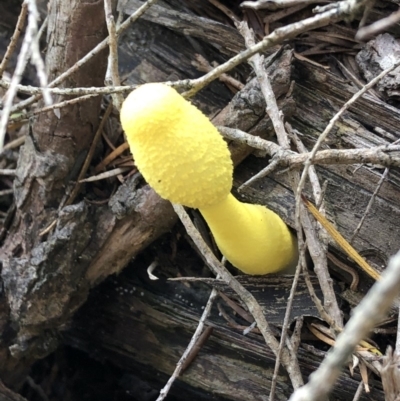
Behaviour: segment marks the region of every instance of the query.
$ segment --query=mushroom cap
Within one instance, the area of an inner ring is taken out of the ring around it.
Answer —
[[[202,208],[218,203],[228,196],[232,187],[233,166],[227,145],[217,130],[203,113],[187,101],[171,87],[160,83],[143,84],[131,93],[123,103],[120,116],[122,125],[127,137],[128,142],[138,168],[152,188],[163,198],[172,202],[195,208]]]

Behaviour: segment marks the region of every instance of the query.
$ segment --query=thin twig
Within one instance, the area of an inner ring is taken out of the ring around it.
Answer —
[[[22,75],[32,51],[32,42],[34,41],[34,37],[37,32],[37,22],[34,16],[28,16],[28,23],[22,45],[19,54],[16,67],[6,94],[0,121],[0,152],[3,150],[4,142],[8,121],[8,119],[12,109],[12,104],[17,91],[17,86],[22,79]],[[29,9],[29,3],[34,0],[26,0],[26,3]]]
[[[41,26],[39,29],[37,36],[37,39],[40,43],[41,38],[47,27],[49,19],[47,15]]]
[[[366,218],[368,216],[377,195],[381,188],[383,183],[387,177],[389,172],[389,168],[386,168],[383,173],[370,199],[366,209],[364,212],[362,217],[353,233],[352,237],[350,238],[349,243],[352,243],[354,239],[358,234],[363,225]]]
[[[304,208],[296,209],[296,220],[299,225],[299,219],[306,235],[308,249],[314,265],[314,270],[317,275],[320,286],[323,294],[324,302],[324,308],[322,316],[326,316],[325,310],[334,322],[332,327],[336,332],[338,328],[343,328],[343,321],[341,311],[337,301],[335,292],[333,288],[333,282],[329,273],[327,259],[327,252],[328,238],[324,230],[320,229],[318,233],[313,229],[310,217],[305,211]],[[309,177],[313,191],[315,200],[317,203],[321,201],[321,186],[314,166],[310,166],[309,173]],[[290,124],[287,124],[287,128],[292,135],[294,141],[300,153],[307,150],[297,135],[295,130],[291,128]],[[295,193],[299,179],[299,174],[293,175],[293,190]],[[324,215],[323,209],[321,214]]]
[[[33,32],[32,30],[33,37],[31,45],[31,61],[35,66],[37,75],[39,79],[40,85],[42,89],[43,99],[46,106],[50,106],[53,102],[51,95],[47,88],[48,86],[48,79],[44,62],[42,58],[40,53],[40,49],[38,33],[38,22],[40,18],[36,3],[36,0],[27,0],[28,4],[28,26],[30,25],[30,21],[32,18],[32,22]]]
[[[280,112],[271,83],[264,65],[264,59],[260,54],[256,54],[249,58],[249,63],[255,72],[264,98],[266,103],[266,112],[272,122],[280,147],[284,150],[289,149],[290,145],[289,139],[284,126],[283,117]],[[287,305],[284,322],[282,329],[281,337],[276,357],[274,372],[271,382],[270,401],[273,401],[278,377],[278,373],[281,362],[281,358],[283,350],[286,344],[287,334],[293,301],[296,290],[299,277],[301,271],[300,266],[298,264]],[[255,39],[253,31],[249,29],[248,24],[244,21],[240,23],[236,23],[237,28],[244,38],[247,48],[252,48],[255,44]],[[288,348],[290,358],[298,363],[296,353],[291,352],[291,348]]]
[[[289,401],[308,401],[325,400],[327,397],[339,375],[342,368],[360,341],[367,337],[372,328],[382,320],[391,306],[394,300],[398,296],[400,289],[400,251],[393,257],[392,257],[387,268],[382,275],[382,279],[374,284],[372,288],[361,302],[353,311],[353,315],[336,341],[335,346],[318,368],[311,376],[308,384],[295,391]]]
[[[256,180],[269,174],[272,169],[270,165],[273,163],[273,169],[279,166],[284,167],[297,168],[303,165],[311,156],[310,152],[300,154],[290,150],[286,150],[274,142],[266,140],[262,138],[251,135],[238,129],[218,126],[218,130],[225,138],[239,142],[260,150],[264,151],[273,158],[269,165],[240,186],[240,190],[248,186]],[[388,144],[369,148],[349,149],[331,149],[318,151],[312,159],[311,164],[326,165],[335,164],[352,164],[357,163],[364,164],[368,163],[390,167],[400,167],[400,156],[391,154],[395,152],[400,152],[400,145]]]
[[[257,1],[245,1],[241,3],[241,8],[248,8],[256,10],[262,9],[266,9],[272,11],[282,8],[286,8],[294,6],[300,4],[304,6],[306,5],[324,2],[320,0],[259,0]]]
[[[18,40],[22,31],[26,20],[27,10],[27,4],[25,0],[21,7],[21,11],[19,16],[17,22],[14,32],[10,40],[10,42],[7,48],[2,60],[0,64],[0,78],[2,77],[3,73],[7,67],[7,65],[17,45]]]
[[[9,149],[13,149],[17,148],[21,146],[25,143],[25,136],[20,136],[22,137],[16,138],[16,139],[12,141],[7,143],[8,144],[4,146],[3,151],[4,152],[5,150]],[[2,152],[0,152],[0,156],[1,154]]]
[[[93,157],[99,139],[100,139],[103,128],[112,110],[112,103],[110,103],[105,112],[94,137],[92,143],[78,177],[74,187],[72,191],[69,196],[68,200],[66,201],[66,205],[72,204],[78,194],[80,190],[82,181],[85,176]]]
[[[92,94],[103,95],[127,92],[137,88],[138,85],[128,85],[127,86],[123,86],[89,87],[65,88],[53,88],[49,87],[48,90],[50,93],[58,95],[71,96]],[[42,92],[41,88],[32,86],[21,85],[17,85],[17,90],[18,92],[30,95],[40,95]],[[7,89],[10,87],[10,82],[4,80],[0,80],[0,87]],[[30,104],[25,104],[23,108],[29,105]],[[19,111],[14,109],[11,111]],[[177,85],[170,85],[174,87]],[[19,104],[18,105],[18,109],[20,109]],[[180,81],[176,81],[178,82],[177,87]]]
[[[194,333],[188,346],[184,352],[179,360],[173,373],[164,387],[161,389],[160,394],[156,401],[163,401],[167,395],[173,383],[179,376],[185,364],[186,359],[194,347],[202,333],[205,325],[205,322],[211,312],[211,308],[218,293],[218,292],[214,287],[211,292],[208,300],[198,324],[198,325]]]
[[[14,169],[0,169],[0,177],[1,175],[6,176],[15,176],[16,174],[16,170]]]
[[[389,16],[376,21],[370,25],[359,29],[355,36],[355,39],[362,41],[368,40],[370,38],[377,35],[382,32],[387,31],[389,27],[399,22],[400,20],[400,9],[393,13]]]
[[[213,67],[202,55],[196,53],[195,57],[195,61],[192,61],[192,65],[199,71],[204,72],[208,72],[212,71]],[[220,81],[239,90],[244,89],[245,85],[231,76],[227,74],[223,73],[219,78]],[[219,65],[213,63],[214,67],[215,66]]]
[[[118,69],[118,40],[111,2],[111,0],[104,0],[104,5],[107,27],[109,35],[109,52],[108,63],[105,80],[105,84],[111,86],[120,86],[121,82]],[[120,110],[123,100],[122,95],[114,93],[112,96],[114,106],[119,110]]]
[[[0,197],[13,194],[14,190],[12,189],[7,189],[3,190],[0,190]]]
[[[83,179],[80,180],[79,183],[93,182],[103,180],[109,178],[114,177],[127,171],[131,170],[131,168],[129,167],[122,167],[124,168],[119,168],[113,169],[103,173]]]
[[[395,351],[396,355],[400,356],[400,304],[398,308],[399,311],[397,329],[396,340]]]
[[[322,193],[322,189],[319,180],[315,167],[311,166],[309,170],[309,179],[312,185],[313,194],[315,203],[320,205],[319,210],[321,213],[325,215],[325,211],[323,206],[321,207],[323,203]],[[299,153],[300,154],[307,154],[308,152],[307,148],[304,145],[296,131],[287,122],[286,126]]]
[[[15,117],[10,118],[8,124],[12,124],[18,122],[26,120],[33,116],[53,110],[58,109],[72,105],[89,99],[96,96],[100,96],[97,94],[89,94],[69,100],[53,104],[50,106],[44,107],[25,114],[21,114]],[[5,149],[7,145],[3,148]]]

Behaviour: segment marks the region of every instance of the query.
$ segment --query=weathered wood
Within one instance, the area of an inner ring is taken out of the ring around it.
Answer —
[[[154,272],[162,278],[158,281],[150,281],[145,271],[149,254],[135,261],[133,269],[127,269],[118,277],[109,279],[92,293],[88,301],[75,317],[70,330],[65,335],[68,344],[107,360],[129,372],[142,372],[142,377],[155,381],[160,378],[157,387],[161,389],[167,376],[171,374],[194,331],[210,290],[201,283],[166,282],[164,276],[174,272],[164,264]],[[198,388],[228,400],[260,400],[268,396],[275,359],[274,355],[265,345],[260,335],[252,334],[244,336],[239,329],[234,329],[218,314],[218,309],[214,306],[212,313],[206,324],[213,328],[213,333],[192,364],[180,379],[179,394],[180,399],[191,399]],[[352,400],[360,379],[357,371],[352,378],[346,369],[334,389],[331,399]],[[316,369],[326,353],[318,349],[313,355],[311,343],[307,349],[300,346],[298,353],[299,362],[305,378]],[[281,369],[276,396],[278,400],[286,400],[292,391],[288,375]],[[362,395],[361,400],[385,400],[380,383],[371,378],[369,383],[373,391],[368,395]],[[232,319],[243,325],[248,324],[233,314],[224,303],[218,300]],[[270,304],[267,320],[273,319],[274,304]],[[183,262],[181,269],[187,269],[182,258],[177,267]],[[264,294],[260,290],[258,299]]]
[[[173,7],[161,1],[154,5],[144,14],[143,19],[157,24],[192,37],[202,39],[216,47],[222,54],[232,55],[241,51],[245,48],[243,38],[235,28],[212,20],[189,13],[187,7],[181,2],[173,2]],[[144,2],[137,0],[127,0],[119,4],[119,10],[124,12],[130,14],[137,10]],[[207,24],[207,31],[203,28]]]

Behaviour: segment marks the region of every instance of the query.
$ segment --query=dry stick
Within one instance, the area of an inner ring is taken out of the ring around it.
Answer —
[[[232,19],[232,21],[239,20],[239,17],[228,7],[224,5],[218,0],[207,0],[212,4],[227,16],[227,17]]]
[[[48,19],[48,14],[39,29],[37,36],[38,41],[40,42],[40,40],[44,32],[47,28],[49,17]]]
[[[388,175],[390,169],[386,168],[383,173],[370,199],[366,209],[363,215],[352,236],[349,241],[350,245],[352,243],[354,239],[358,234],[360,230],[363,225],[365,220],[369,213],[372,207],[376,197],[383,183]]]
[[[399,356],[400,354],[400,304],[398,308],[399,309],[398,313],[398,321],[397,328],[396,339],[395,350],[395,354]]]
[[[248,8],[257,10],[262,9],[267,9],[273,11],[280,8],[286,8],[298,5],[299,4],[305,5],[317,3],[321,3],[321,0],[259,0],[257,1],[244,1],[241,5],[242,8]]]
[[[400,20],[400,9],[389,16],[375,22],[368,26],[360,28],[354,37],[358,40],[363,41],[367,40],[372,37],[377,35],[382,32],[386,31],[391,26],[399,22]]]
[[[310,217],[303,208],[301,211],[301,222],[307,237],[307,243],[324,297],[324,308],[316,295],[308,275],[308,271],[304,270],[309,291],[312,298],[318,303],[317,307],[321,314],[321,317],[330,317],[327,321],[336,332],[343,327],[342,315],[335,295],[331,278],[328,270],[327,253],[328,237],[325,230],[319,230],[318,235],[313,230]],[[314,166],[311,166],[309,172],[309,179],[312,186],[314,196],[316,203],[323,204],[322,191],[318,176]],[[286,124],[296,146],[300,152],[308,152],[300,139],[297,135],[295,130],[288,124]],[[324,207],[320,211],[324,216]],[[296,181],[299,182],[299,177],[297,174]]]
[[[131,91],[139,85],[126,85],[128,86],[104,87],[89,87],[67,88],[47,88],[50,93],[59,95],[70,96],[91,94],[95,94],[100,95]],[[19,84],[17,87],[17,91],[25,94],[32,95],[39,95],[35,100],[39,98],[42,93],[42,89],[38,87],[21,85]],[[0,87],[7,89],[10,87],[10,83],[5,80],[0,80]],[[21,109],[18,104],[11,111],[17,111]],[[176,85],[170,85],[174,87]],[[28,105],[24,105],[23,108]]]
[[[48,83],[48,79],[44,62],[42,58],[40,53],[40,49],[38,31],[38,22],[40,18],[39,13],[37,9],[36,0],[27,0],[29,13],[28,16],[28,27],[32,18],[32,26],[34,27],[31,54],[31,61],[35,66],[37,75],[39,79],[40,85],[43,90],[43,96],[44,102],[46,106],[50,106],[53,102],[52,98],[50,94],[47,89]]]
[[[65,205],[69,205],[72,204],[79,192],[81,187],[81,181],[84,177],[89,167],[93,157],[99,138],[100,139],[105,123],[110,115],[113,108],[112,101],[107,108],[100,123],[92,142],[91,146],[85,160],[78,177],[75,185]]]
[[[319,210],[325,216],[325,210],[323,204],[324,203],[322,195],[322,190],[316,170],[314,166],[310,166],[309,179],[312,185],[313,194],[316,204],[320,205]],[[309,152],[304,145],[300,138],[297,134],[298,131],[293,129],[287,122],[286,127],[290,133],[293,141],[297,149],[300,154],[305,154]]]
[[[308,6],[307,4],[302,4],[298,2],[297,1],[296,5],[274,12],[275,13],[270,13],[263,18],[264,25],[268,25],[274,22],[276,22],[291,15],[295,13],[297,13]]]
[[[195,57],[195,61],[190,62],[198,71],[205,72],[209,72],[213,70],[213,66],[201,55],[196,53]],[[239,90],[244,89],[245,85],[236,79],[229,75],[224,73],[219,78],[220,81],[228,85],[232,85],[235,89]]]
[[[14,176],[16,173],[16,169],[0,169],[0,175],[7,176]]]
[[[400,145],[388,144],[369,148],[351,149],[333,149],[318,151],[312,160],[312,164],[317,164],[321,165],[330,164],[350,164],[359,163],[363,164],[367,163],[387,166],[388,167],[400,167],[400,156],[393,156],[389,154],[392,152],[400,152]],[[304,164],[309,158],[311,153],[308,152],[300,154],[289,150],[285,150],[277,144],[259,137],[254,136],[238,129],[219,126],[217,128],[225,138],[246,144],[256,149],[263,150],[269,155],[273,157],[271,163],[276,163],[275,166],[297,168]],[[253,178],[259,176],[259,172],[240,187],[241,189],[253,182]]]
[[[106,48],[109,42],[108,36],[87,54],[66,71],[59,76],[49,84],[50,88],[62,83],[66,79],[72,74],[76,72],[80,67],[90,60],[101,51]],[[117,35],[121,35],[129,26],[129,25],[135,21],[153,4],[158,0],[147,0],[144,4],[135,11],[116,31]],[[11,111],[14,112],[21,110],[34,102],[40,98],[40,93],[27,99],[19,103],[12,108]],[[76,93],[79,95],[80,93]]]
[[[363,392],[364,384],[363,386],[363,381],[361,380],[355,393],[352,401],[359,401]]]
[[[98,181],[117,176],[118,175],[128,171],[131,170],[131,167],[123,167],[121,168],[116,168],[97,175],[89,177],[85,179],[82,179],[78,182],[80,183],[93,182]]]
[[[343,323],[342,314],[338,304],[333,286],[333,282],[329,274],[327,258],[327,253],[328,237],[324,230],[319,230],[319,236],[312,227],[310,216],[305,211],[302,207],[300,217],[302,225],[306,234],[308,248],[314,264],[314,269],[317,274],[319,282],[324,298],[324,311],[322,316],[330,315],[329,322],[334,321],[333,329],[337,332],[339,328],[343,328]],[[309,173],[309,178],[312,185],[314,195],[316,203],[322,203],[321,196],[321,188],[317,174],[314,166],[310,166]],[[306,151],[305,147],[289,124],[286,125],[291,131],[295,144],[300,152]],[[297,184],[299,180],[299,176],[297,173],[295,179]],[[295,192],[296,183],[293,189]],[[322,209],[323,216],[324,214]]]
[[[318,151],[312,159],[312,164],[348,164],[361,163],[363,164],[368,163],[387,166],[388,167],[399,167],[400,163],[400,156],[394,157],[387,153],[400,151],[400,146],[396,145],[387,145],[383,145],[370,148],[356,149],[350,149],[340,150],[334,149]],[[289,156],[289,160],[288,164],[292,167],[295,167],[306,162],[311,157],[311,152],[306,154]]]
[[[295,212],[296,228],[303,227],[307,240],[307,246],[312,259],[314,263],[319,282],[324,298],[324,304],[320,301],[316,294],[310,279],[306,263],[302,263],[303,271],[307,287],[322,319],[326,321],[335,332],[339,332],[343,325],[341,311],[338,305],[333,286],[333,282],[330,277],[326,260],[326,249],[323,249],[315,231],[310,217],[302,204],[301,208]],[[298,230],[297,232],[299,244],[304,241],[303,232]],[[306,261],[305,256],[304,248],[300,248],[302,260]],[[296,177],[298,182],[298,177]]]
[[[119,156],[125,151],[130,148],[129,147],[129,143],[125,142],[116,148],[109,154],[95,167],[94,172],[96,173],[100,171],[105,168],[105,167]]]
[[[366,23],[371,12],[376,2],[376,0],[368,0],[365,5],[365,8],[364,8],[362,17],[359,23],[359,27],[363,27]]]
[[[309,179],[312,185],[313,194],[316,204],[320,205],[323,203],[322,190],[316,170],[314,166],[311,166],[309,172]],[[289,123],[286,123],[285,125],[297,149],[300,154],[306,154],[309,152],[301,140],[298,134],[300,134],[298,130],[293,129]],[[325,210],[319,211],[325,215]]]
[[[12,37],[8,46],[5,54],[0,64],[0,78],[2,77],[3,73],[7,67],[7,65],[17,45],[18,40],[23,29],[23,25],[25,24],[27,12],[27,4],[25,0],[21,7],[21,11]]]
[[[217,259],[211,251],[197,230],[182,206],[178,205],[173,205],[175,211],[185,227],[188,233],[206,260],[207,264],[216,276],[220,275],[224,282],[228,285],[235,291],[245,304],[257,323],[257,325],[266,343],[276,356],[278,352],[279,344],[274,335],[266,320],[262,309],[252,294],[239,283],[225,268]],[[303,381],[297,360],[292,359],[286,347],[282,352],[282,364],[288,373],[294,388],[298,388],[302,385]]]
[[[0,190],[0,197],[13,194],[14,192],[14,190],[12,189],[7,189],[5,190]]]
[[[41,108],[37,110],[35,110],[31,112],[19,115],[17,117],[11,118],[9,119],[8,124],[19,122],[24,120],[28,120],[30,117],[46,112],[56,109],[60,109],[89,99],[96,96],[100,96],[96,94],[88,94],[90,95],[86,95],[69,100],[57,103],[50,106]],[[5,149],[7,145],[3,148]]]
[[[190,367],[192,363],[195,359],[205,343],[206,343],[208,339],[211,335],[213,331],[213,327],[209,326],[208,326],[199,337],[190,353],[188,354],[187,358],[182,366],[181,373],[182,374]]]
[[[296,269],[292,284],[290,293],[287,302],[283,324],[282,325],[281,338],[279,346],[279,351],[275,363],[273,375],[271,382],[271,386],[269,398],[270,401],[273,401],[276,389],[276,386],[278,378],[279,369],[281,362],[281,357],[282,351],[286,342],[287,334],[290,323],[290,319],[291,315],[292,307],[301,271],[301,266],[297,265]],[[297,354],[297,350],[294,353],[295,356]],[[292,355],[293,358],[296,357]]]
[[[211,292],[208,300],[198,324],[189,344],[179,360],[173,373],[164,387],[161,389],[160,394],[156,401],[160,401],[164,400],[168,393],[172,385],[176,378],[178,378],[181,372],[185,366],[185,363],[189,355],[192,351],[196,344],[202,334],[205,324],[205,322],[209,315],[213,304],[215,299],[218,295],[218,292],[214,287]]]
[[[26,382],[40,397],[43,401],[49,401],[49,399],[46,393],[42,387],[41,385],[36,383],[31,376],[27,376],[26,378]],[[22,401],[23,400],[26,399],[21,397]],[[19,396],[18,399],[20,399]]]
[[[295,391],[289,401],[321,401],[326,399],[334,384],[340,374],[341,369],[355,349],[358,344],[363,338],[367,337],[372,328],[382,320],[386,314],[400,290],[400,251],[389,262],[388,268],[383,272],[381,281],[376,282],[358,306],[353,310],[353,314],[343,331],[338,337],[333,350],[329,353],[320,366],[311,376],[308,384]]]
[[[20,136],[22,137],[16,138],[16,139],[12,141],[7,143],[8,144],[4,146],[3,151],[7,150],[8,149],[13,149],[17,148],[21,146],[25,143],[25,136]],[[1,153],[0,151],[0,155],[1,157]]]
[[[264,98],[266,103],[266,111],[273,125],[279,143],[282,149],[289,149],[290,145],[289,139],[285,129],[281,113],[278,107],[274,93],[268,76],[263,65],[264,59],[261,55],[256,54],[249,59],[249,63],[255,72]],[[286,343],[287,333],[293,301],[301,271],[300,267],[298,266],[295,274],[287,304],[284,321],[282,329],[278,352],[276,358],[274,372],[271,382],[270,397],[270,401],[273,401],[278,377],[278,373],[281,362],[281,356]],[[254,46],[255,42],[254,34],[249,28],[246,22],[236,23],[238,29],[244,38],[247,48]],[[291,352],[290,348],[286,347],[291,358],[297,361],[296,353]]]
[[[17,86],[22,78],[23,71],[24,71],[30,55],[35,33],[37,32],[36,19],[28,16],[28,23],[24,38],[18,58],[16,67],[7,92],[6,94],[0,121],[0,152],[3,150],[4,142],[7,126],[9,116],[12,108],[12,104],[17,91]],[[29,5],[27,0],[27,6]]]
[[[105,80],[105,84],[111,86],[120,86],[121,82],[118,69],[118,38],[116,30],[116,27],[112,10],[111,0],[104,0],[104,5],[106,21],[108,31],[109,35],[109,52],[108,63]],[[123,100],[121,94],[112,94],[113,103],[118,110],[120,110]]]
[[[294,37],[309,30],[314,29],[333,23],[350,16],[366,2],[366,0],[347,0],[339,3],[335,3],[334,7],[317,15],[275,30],[274,32],[267,36],[260,42],[248,49],[240,53],[229,60],[225,63],[220,65],[209,73],[197,79],[191,80],[186,82],[191,89],[184,95],[190,97],[206,86],[223,73],[227,72],[248,59],[255,54],[264,51],[269,48],[286,40]]]
[[[283,151],[289,149],[290,145],[288,136],[268,77],[262,65],[262,59],[258,54],[249,59],[256,73],[263,94],[267,105],[266,111],[272,122],[280,145]],[[306,230],[311,255],[316,266],[318,266],[318,277],[324,294],[325,304],[331,315],[333,315],[336,326],[342,326],[340,310],[336,300],[332,285],[329,285],[329,275],[327,269],[327,264],[325,254],[313,230]],[[286,339],[293,299],[301,269],[301,262],[296,269],[297,273],[293,282],[291,291],[292,297],[288,299],[288,303],[285,315],[285,319],[282,331],[279,351],[277,357],[271,386],[270,401],[273,401],[277,382],[280,363],[281,352],[286,342]],[[245,24],[241,25],[241,31],[244,36],[247,45],[253,45],[254,37]],[[297,173],[290,173],[291,180],[294,185],[299,179]],[[302,231],[302,225],[296,227],[298,232]],[[305,245],[300,252],[305,253]],[[302,213],[303,219],[308,217]],[[294,353],[293,358],[297,358]],[[303,254],[302,260],[305,259]],[[327,315],[326,312],[323,316]]]

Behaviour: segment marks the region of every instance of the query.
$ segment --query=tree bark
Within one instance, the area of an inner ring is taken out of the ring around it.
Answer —
[[[56,321],[63,321],[81,301],[73,298],[77,287],[77,279],[87,267],[88,261],[80,258],[83,251],[89,244],[94,225],[89,210],[83,203],[62,209],[63,200],[67,193],[70,181],[76,178],[98,125],[101,102],[101,98],[93,98],[85,102],[58,110],[40,114],[32,124],[20,154],[14,186],[15,204],[15,215],[2,249],[2,278],[9,307],[9,323],[16,332],[7,342],[2,344],[2,360],[14,362],[6,347],[11,346],[13,357],[31,359],[49,353],[53,348],[56,341],[34,340],[39,334],[51,329]],[[46,63],[49,82],[73,65],[105,37],[106,30],[102,0],[90,1],[75,0],[68,2],[56,0],[50,3],[48,29]],[[88,86],[99,86],[103,84],[107,54],[103,52],[64,82],[63,87]],[[57,218],[57,227],[45,235],[38,234],[51,224]],[[13,373],[5,362],[1,369],[6,376]],[[54,102],[61,100],[55,96]]]

